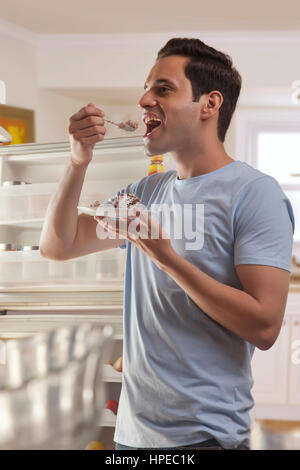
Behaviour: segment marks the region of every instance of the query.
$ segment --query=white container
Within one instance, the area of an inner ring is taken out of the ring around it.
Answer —
[[[19,246],[11,244],[0,244],[0,283],[16,283],[22,281],[22,259],[21,257],[22,253]]]
[[[33,282],[43,282],[48,281],[48,260],[42,258],[38,250],[30,250],[28,249],[24,251],[20,250],[16,251],[6,251],[0,252],[0,283],[3,285],[9,285],[10,287],[16,285]]]
[[[18,219],[25,220],[29,218],[40,218],[44,216],[49,200],[51,196],[57,187],[57,183],[48,183],[46,184],[31,184],[5,185],[0,187],[0,220],[13,220]]]
[[[3,187],[20,186],[21,185],[31,184],[31,183],[24,181],[17,180],[13,180],[11,181],[4,181],[2,184]]]
[[[0,219],[8,219],[17,217],[25,214],[26,215],[28,211],[28,200],[22,196],[20,197],[17,195],[26,193],[27,189],[30,185],[25,182],[19,181],[5,181],[0,189]]]
[[[48,280],[48,261],[44,258],[42,258],[38,250],[40,248],[37,246],[23,246],[22,259],[22,272],[23,282],[44,282]]]
[[[0,252],[13,252],[21,250],[21,246],[19,245],[8,243],[0,243]]]
[[[106,281],[119,281],[123,279],[123,257],[122,250],[118,249],[114,249],[112,250],[106,251],[98,253],[96,259],[96,279]]]
[[[95,267],[95,254],[90,255],[74,259],[74,281],[79,283],[86,282],[93,282],[96,280]]]
[[[64,281],[68,283],[74,281],[74,262],[73,260],[61,261],[57,261],[49,260],[48,265],[48,274],[49,282],[54,282],[55,283],[60,281]]]
[[[16,245],[0,244],[0,285],[11,287],[21,285],[27,286],[31,283],[46,284],[54,285],[58,284],[75,285],[94,283],[98,281],[119,282],[124,279],[124,251],[119,249],[114,249],[85,256],[70,260],[60,261],[49,260],[41,256],[39,250],[34,247],[27,246],[20,250],[11,251]],[[1,251],[1,247],[5,249],[10,251]]]
[[[84,259],[79,259],[81,260],[76,260],[74,264],[74,280],[80,282],[78,281],[83,281],[89,278],[88,260]]]
[[[25,182],[13,182],[0,186],[0,220],[12,220],[19,219],[23,220],[44,217],[47,208],[51,197],[57,188],[57,183],[49,183],[25,184]],[[80,205],[88,205],[97,200],[102,203],[107,201],[111,197],[115,195],[115,190],[116,182],[109,180],[100,183],[97,181],[85,182],[80,199]]]
[[[22,275],[22,263],[20,262],[9,262],[7,263],[2,263],[0,270],[0,281],[3,282],[15,283],[19,282],[23,280]]]

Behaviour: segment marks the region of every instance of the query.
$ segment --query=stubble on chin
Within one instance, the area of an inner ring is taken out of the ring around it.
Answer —
[[[166,146],[162,146],[159,148],[158,144],[156,149],[155,147],[150,144],[149,146],[144,145],[144,151],[147,157],[149,157],[149,158],[153,156],[162,155],[172,151],[172,149],[168,147],[168,149]]]
[[[145,146],[144,145],[144,149],[146,156],[150,158],[150,157],[158,155],[165,153],[159,150],[152,149]]]

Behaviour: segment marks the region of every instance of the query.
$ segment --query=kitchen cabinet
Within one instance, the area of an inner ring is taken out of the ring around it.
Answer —
[[[291,336],[291,354],[289,367],[290,369],[290,383],[288,400],[292,405],[299,406],[300,404],[300,315],[293,315],[291,318],[292,329]]]
[[[288,392],[288,368],[289,358],[290,322],[285,318],[280,333],[274,345],[268,351],[263,351],[256,348],[252,361],[252,371],[254,382],[252,393],[257,403],[280,404],[286,404]]]
[[[253,414],[256,419],[295,420],[300,420],[300,410],[299,406],[300,402],[300,284],[291,284],[290,291],[288,297],[285,315],[282,327],[279,335],[274,345],[267,351],[256,349],[253,356],[252,363],[252,372],[254,381],[254,385],[252,391],[255,403]]]

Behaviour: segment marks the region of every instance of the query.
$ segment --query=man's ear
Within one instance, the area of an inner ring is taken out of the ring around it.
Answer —
[[[206,94],[201,97],[203,101],[201,108],[201,118],[203,119],[207,119],[217,113],[221,106],[223,102],[223,97],[222,95],[219,91],[215,90],[207,94]]]

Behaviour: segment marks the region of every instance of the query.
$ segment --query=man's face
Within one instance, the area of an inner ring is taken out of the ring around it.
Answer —
[[[145,84],[145,93],[138,104],[144,109],[143,118],[144,122],[147,123],[144,139],[145,150],[148,156],[162,154],[169,152],[184,153],[188,152],[190,148],[199,137],[200,123],[199,114],[200,104],[192,101],[193,98],[191,82],[187,79],[184,73],[184,69],[190,58],[176,55],[159,59],[151,70]],[[151,121],[152,118],[157,120]]]

